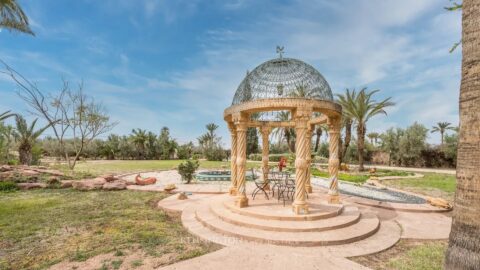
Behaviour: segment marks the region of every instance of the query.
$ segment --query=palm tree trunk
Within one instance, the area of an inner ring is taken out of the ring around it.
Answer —
[[[358,123],[357,128],[357,140],[358,156],[359,166],[359,170],[362,171],[364,170],[364,160],[363,153],[365,142],[365,132],[366,130],[363,124],[362,123]]]
[[[348,149],[351,139],[352,126],[352,122],[351,120],[347,120],[345,124],[345,138],[344,143],[342,149],[341,158],[340,162],[342,163]]]
[[[462,76],[460,90],[459,110],[460,114],[460,124],[457,165],[457,186],[453,214],[453,221],[449,241],[449,246],[446,254],[445,269],[480,269],[480,175],[478,171],[480,164],[480,83],[480,28],[480,2],[476,0],[463,0],[462,33],[462,50],[463,54],[462,65]]]
[[[441,136],[441,146],[443,149],[444,141],[444,132],[442,131],[440,132]]]
[[[319,126],[316,130],[316,138],[315,143],[314,152],[317,153],[320,140],[322,133],[321,127],[320,129]]]
[[[32,160],[31,146],[26,144],[22,144],[24,145],[20,145],[18,151],[19,149],[19,159],[21,164],[24,165],[30,165]]]

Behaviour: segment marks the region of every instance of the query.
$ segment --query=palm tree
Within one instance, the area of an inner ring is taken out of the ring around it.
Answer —
[[[342,115],[342,126],[345,130],[345,138],[343,141],[343,145],[341,149],[340,158],[340,163],[342,163],[344,158],[346,155],[350,142],[352,138],[352,130],[353,120],[343,112]]]
[[[364,170],[364,165],[363,152],[365,143],[366,125],[367,121],[372,117],[379,114],[386,114],[385,108],[395,104],[389,100],[392,98],[388,98],[382,101],[378,102],[372,99],[372,96],[380,90],[374,90],[370,92],[367,92],[367,88],[364,88],[357,93],[355,90],[346,89],[345,95],[338,95],[339,103],[342,105],[345,115],[354,121],[356,126],[359,167],[360,172]]]
[[[47,129],[52,125],[50,124],[38,130],[34,130],[38,119],[35,119],[28,127],[26,120],[22,116],[18,115],[16,117],[16,129],[14,133],[14,137],[18,143],[18,147],[20,163],[24,165],[30,165],[32,160],[32,149],[38,137]]]
[[[296,138],[295,132],[293,128],[285,127],[279,127],[274,130],[272,134],[278,137],[280,144],[284,138],[290,151],[294,153],[295,151],[295,136]],[[290,118],[290,112],[288,111],[281,111],[276,116],[277,120],[282,121],[288,121]]]
[[[16,0],[0,0],[0,28],[5,28],[11,31],[16,31],[32,35],[35,35],[33,31],[31,30],[29,25],[29,21],[26,15]]]
[[[314,152],[317,153],[320,140],[321,137],[323,133],[323,131],[326,131],[327,129],[328,128],[324,125],[317,125],[315,129],[315,134],[316,136],[314,148]]]
[[[375,132],[370,132],[372,133],[368,133],[367,136],[370,140],[371,144],[375,146],[377,143],[377,141],[379,137],[379,133]]]
[[[434,125],[432,128],[431,133],[438,132],[440,133],[441,137],[441,144],[442,148],[444,144],[444,135],[447,130],[454,130],[454,127],[450,126],[452,124],[448,122],[438,122],[435,127]]]
[[[139,128],[135,129],[132,129],[132,132],[131,139],[137,149],[137,156],[140,160],[145,158],[145,151],[146,143],[148,139],[147,131]]]
[[[476,0],[464,0],[462,10],[462,75],[460,89],[459,107],[460,125],[457,157],[457,184],[454,202],[453,219],[448,248],[446,254],[445,269],[480,269],[480,220],[479,216],[480,210],[480,176],[479,172],[480,142],[479,130],[480,100],[480,50],[480,42],[480,3]]]
[[[2,121],[10,117],[11,117],[16,115],[12,113],[9,112],[11,111],[7,111],[5,112],[0,114],[0,121]]]

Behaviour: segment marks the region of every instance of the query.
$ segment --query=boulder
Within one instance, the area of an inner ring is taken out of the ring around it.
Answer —
[[[60,183],[60,187],[63,188],[68,188],[72,187],[72,183],[74,182],[78,182],[75,180],[61,180]]]
[[[181,192],[177,195],[177,199],[179,200],[183,200],[188,199],[187,194],[186,196],[185,192]]]
[[[48,176],[47,183],[49,185],[55,185],[60,183],[60,181],[58,177],[56,176],[50,176],[49,178]]]
[[[48,186],[44,183],[18,183],[17,186],[22,190],[27,190],[39,188],[45,188]]]
[[[100,176],[100,177],[105,179],[107,183],[108,182],[112,182],[116,180],[118,180],[118,178],[117,178],[112,174],[107,174]]]
[[[6,172],[11,171],[13,170],[12,166],[7,165],[4,165],[0,166],[0,172]]]
[[[440,198],[427,197],[426,199],[429,204],[433,206],[442,208],[447,209],[451,209],[452,207],[452,206],[447,200]]]
[[[139,185],[151,185],[156,183],[157,179],[154,177],[143,178],[138,174],[135,179],[136,184]]]
[[[103,189],[106,190],[121,190],[126,189],[126,185],[127,186],[125,181],[116,181],[112,182],[107,182],[103,185]]]
[[[72,186],[74,189],[81,190],[90,190],[101,189],[106,182],[105,179],[101,178],[97,178],[93,179],[81,180],[72,182]]]

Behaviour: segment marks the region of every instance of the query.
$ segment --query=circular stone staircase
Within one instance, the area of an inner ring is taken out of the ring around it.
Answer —
[[[200,201],[185,208],[182,213],[182,222],[189,231],[205,239],[224,245],[230,245],[241,242],[253,242],[276,245],[305,247],[343,245],[371,239],[377,242],[382,239],[375,239],[376,234],[385,238],[386,232],[378,233],[381,228],[381,223],[378,217],[370,212],[363,212],[353,205],[331,205],[326,203],[324,198],[315,194],[310,194],[309,202],[310,210],[309,215],[296,215],[292,212],[290,202],[285,205],[275,199],[268,200],[258,197],[254,200],[249,199],[249,206],[245,208],[238,208],[233,205],[234,198],[228,195],[220,195]],[[396,243],[400,236],[400,228],[392,224],[388,224],[387,228],[393,228],[399,232],[394,234],[388,240],[390,246]]]

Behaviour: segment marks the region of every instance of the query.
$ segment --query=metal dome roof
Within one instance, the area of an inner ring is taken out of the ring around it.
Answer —
[[[232,105],[236,105],[245,102],[253,100],[272,98],[298,97],[323,100],[333,101],[333,97],[331,89],[328,83],[322,75],[312,66],[300,60],[289,58],[282,58],[280,54],[280,57],[263,63],[258,66],[252,71],[247,73],[246,77],[241,82],[232,101]]]

